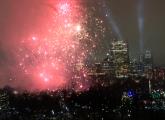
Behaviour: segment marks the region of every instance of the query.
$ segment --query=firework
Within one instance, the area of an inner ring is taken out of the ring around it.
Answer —
[[[40,33],[31,35],[28,39],[25,38],[21,40],[21,44],[19,44],[19,49],[15,50],[14,55],[15,55],[15,59],[20,76],[26,76],[30,77],[35,84],[41,84],[45,85],[47,84],[52,85],[56,84],[58,85],[62,83],[67,80],[76,76],[76,64],[83,63],[85,59],[87,59],[89,55],[94,55],[97,50],[98,52],[101,45],[100,39],[104,37],[105,27],[103,27],[103,20],[99,19],[96,15],[98,11],[92,6],[84,6],[89,3],[86,2],[88,1],[82,2],[75,0],[65,0],[53,1],[49,0],[44,4],[47,6],[45,14],[49,14],[50,18],[46,25],[44,36]],[[98,10],[101,11],[100,7]]]

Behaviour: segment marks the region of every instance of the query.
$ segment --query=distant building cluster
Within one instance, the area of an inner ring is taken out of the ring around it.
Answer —
[[[164,79],[164,70],[165,69],[161,68],[154,67],[153,60],[153,56],[151,52],[147,51],[143,54],[139,54],[139,59],[132,59],[132,61],[129,60],[129,45],[127,41],[118,39],[119,40],[114,39],[116,40],[111,40],[110,45],[110,51],[105,58],[101,61],[97,61],[93,64],[88,66],[85,64],[80,62],[75,64],[77,65],[73,69],[73,74],[70,74],[69,81],[68,83],[61,86],[61,88],[65,89],[67,88],[71,88],[71,90],[79,91],[85,88],[88,89],[89,87],[97,82],[101,83],[103,86],[107,86],[116,82],[116,80],[130,77],[136,81],[137,82],[139,81],[138,77],[144,77],[148,79]]]
[[[150,51],[146,51],[144,54],[140,54],[139,57],[139,62],[138,59],[133,59],[131,62],[129,59],[129,46],[127,41],[118,39],[119,40],[113,39],[115,40],[111,40],[110,45],[110,54],[107,54],[107,57],[101,62],[96,62],[91,68],[87,68],[89,69],[88,73],[89,77],[92,77],[97,76],[97,79],[101,79],[105,78],[106,79],[107,77],[112,81],[118,78],[136,77],[140,76],[142,77],[146,77],[147,72],[150,70],[154,73],[153,76],[156,79],[160,78],[164,79],[164,71],[162,68],[158,68],[154,67],[153,60],[153,56],[151,52]]]

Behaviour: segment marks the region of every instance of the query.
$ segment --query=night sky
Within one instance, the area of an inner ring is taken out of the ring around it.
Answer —
[[[108,36],[107,34],[106,40],[116,38],[120,38],[119,36],[129,41],[130,59],[137,58],[139,59],[139,54],[141,53],[145,53],[145,51],[151,51],[153,55],[154,61],[155,66],[165,66],[164,62],[165,60],[165,53],[164,55],[165,47],[165,33],[164,35],[165,27],[165,17],[164,13],[165,9],[165,1],[161,0],[158,2],[159,1],[149,0],[107,0],[106,3],[107,8],[108,7],[109,11],[107,10],[106,14],[110,13],[113,18],[111,19],[109,19],[110,23],[111,21],[111,20],[115,21],[116,25],[115,26],[111,23],[111,27],[115,37],[112,36],[114,35]],[[114,27],[117,27],[119,31],[115,31]],[[107,50],[103,50],[104,52]],[[106,56],[106,52],[104,55]]]
[[[106,5],[103,9],[102,14],[97,16],[103,16],[109,15],[106,17],[102,18],[106,24],[107,32],[106,30],[105,38],[102,40],[104,45],[100,53],[96,55],[99,61],[103,60],[108,52],[108,47],[104,44],[106,39],[107,43],[112,39],[116,39],[121,38],[125,39],[129,41],[130,59],[137,58],[138,60],[140,52],[144,53],[146,50],[152,52],[154,59],[155,66],[164,66],[165,57],[164,55],[165,47],[164,49],[165,41],[165,37],[164,33],[165,29],[165,17],[164,13],[165,9],[165,1],[163,0],[158,1],[152,0],[105,0]],[[44,11],[43,7],[44,0],[12,0],[14,1],[8,0],[0,0],[0,60],[3,62],[9,60],[10,54],[6,54],[9,49],[10,49],[11,45],[17,45],[17,42],[24,37],[28,37],[29,33],[40,34],[36,32],[39,27],[40,33],[44,32],[44,23],[37,22],[39,18],[48,19],[45,17],[50,17],[44,15]],[[110,30],[107,29],[110,28]]]

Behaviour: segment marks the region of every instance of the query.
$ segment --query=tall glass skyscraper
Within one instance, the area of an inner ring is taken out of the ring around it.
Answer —
[[[144,54],[140,54],[139,57],[139,75],[143,75],[142,74],[144,71]]]
[[[111,54],[111,59],[113,62],[118,64],[119,63],[124,63],[125,61],[129,61],[129,55],[128,42],[127,41],[123,39],[124,40],[117,39],[119,40],[113,39],[115,40],[111,40],[111,50],[110,48]]]
[[[144,72],[148,71],[148,69],[153,69],[153,56],[150,51],[146,51],[144,58]]]

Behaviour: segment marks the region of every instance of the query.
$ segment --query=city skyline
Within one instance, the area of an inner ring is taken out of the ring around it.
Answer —
[[[105,7],[102,6],[102,16],[99,12],[98,16],[101,17],[106,25],[106,29],[105,38],[101,39],[102,40],[103,48],[100,48],[102,53],[96,54],[97,60],[103,60],[107,53],[109,49],[106,44],[110,45],[110,39],[124,39],[128,40],[129,44],[130,54],[130,60],[138,57],[140,53],[143,53],[148,50],[153,53],[155,66],[165,66],[165,59],[163,51],[164,51],[164,46],[165,42],[164,41],[165,37],[163,32],[165,29],[164,22],[165,18],[162,14],[165,8],[164,1],[159,2],[153,1],[144,1],[140,0],[136,1],[128,0],[123,1],[105,0]],[[19,22],[23,24],[29,24],[28,29],[29,29],[25,35],[27,35],[32,26],[36,29],[35,22],[37,18],[42,16],[40,15],[35,16],[28,10],[30,8],[24,7],[25,3],[20,3],[23,7],[17,7],[17,9],[13,10],[14,6],[12,6],[12,2],[2,1],[1,4],[1,8],[0,17],[2,18],[0,22],[0,28],[2,32],[0,32],[0,40],[1,44],[0,53],[0,60],[5,59],[6,55],[3,46],[5,40],[12,39],[19,39],[22,31],[24,31],[24,27],[19,26]],[[19,15],[23,15],[20,11],[26,11],[26,18],[33,16],[32,20],[19,19]],[[26,3],[29,4],[33,7],[36,3],[30,1]],[[19,28],[16,34],[14,30],[12,34],[12,32],[10,31],[17,27]],[[42,6],[42,2],[39,2],[38,7]],[[15,16],[12,15],[14,12],[19,14]],[[11,35],[7,37],[7,31]],[[38,9],[38,14],[42,13]],[[14,3],[19,3],[19,0]],[[6,6],[10,6],[12,7],[4,7]],[[6,29],[11,29],[9,31]]]
[[[139,0],[140,1],[133,1],[129,0],[123,1],[106,0],[102,1],[96,0],[81,2],[80,3],[75,0],[71,2],[67,0],[63,1],[50,0],[46,2],[43,0],[38,0],[34,1],[32,0],[26,1],[16,0],[13,2],[7,0],[5,1],[1,1],[0,8],[0,17],[2,18],[0,21],[0,66],[1,66],[0,73],[4,80],[4,85],[8,82],[12,83],[10,79],[15,80],[17,77],[18,83],[22,84],[22,80],[27,77],[26,81],[35,84],[41,83],[45,87],[45,82],[49,83],[50,81],[56,85],[61,83],[68,79],[69,74],[74,75],[73,69],[77,63],[87,60],[94,63],[96,57],[96,60],[102,62],[105,57],[111,52],[111,40],[118,39],[124,39],[128,41],[129,59],[131,62],[134,58],[139,60],[139,54],[144,53],[147,51],[151,51],[153,57],[153,63],[155,67],[165,67],[164,46],[164,40],[165,38],[163,32],[165,30],[164,21],[165,18],[161,15],[163,10],[165,9],[164,4],[156,2],[151,2]]]
[[[153,119],[154,120],[163,120],[165,116],[165,57],[164,53],[165,49],[165,34],[164,36],[165,26],[164,21],[165,1],[137,0],[0,0],[0,120],[23,120],[25,119],[34,120],[38,119],[53,120],[130,120],[134,119],[139,120]]]
[[[165,10],[165,6],[164,1],[156,2],[158,1],[153,1],[145,0],[147,1],[140,0],[136,1],[128,0],[123,1],[119,0],[118,1],[110,0],[105,0],[107,8],[104,13],[104,15],[108,15],[110,16],[106,18],[107,25],[109,25],[111,30],[112,33],[113,31],[113,35],[109,35],[110,31],[106,36],[107,42],[110,42],[111,39],[124,39],[128,40],[129,44],[130,56],[130,60],[132,60],[135,58],[139,59],[139,54],[144,53],[146,52],[144,51],[150,51],[153,53],[155,66],[162,67],[160,66],[165,66],[164,48],[165,42],[164,43],[165,38],[164,33],[165,29],[164,22],[165,18],[163,15],[163,11]],[[105,52],[103,52],[97,56],[97,58],[101,57],[104,60],[103,53],[105,57],[107,52],[108,54],[108,49],[105,44],[105,49],[102,50]]]

